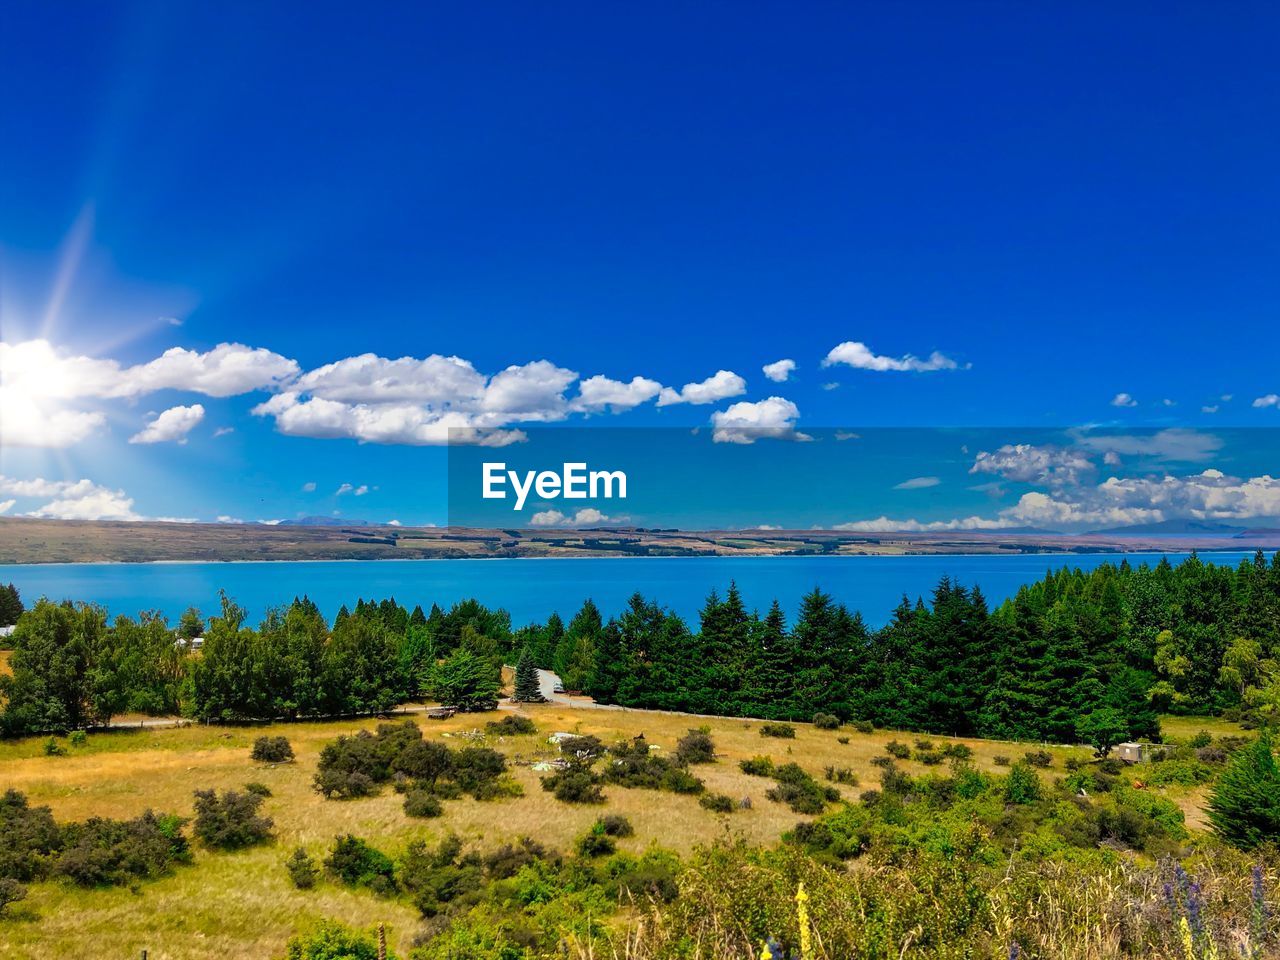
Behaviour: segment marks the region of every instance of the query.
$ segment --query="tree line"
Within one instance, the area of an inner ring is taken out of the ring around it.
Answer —
[[[928,600],[904,598],[879,630],[817,588],[804,597],[792,624],[776,601],[763,613],[748,610],[735,586],[709,596],[695,626],[639,593],[608,621],[590,599],[566,622],[555,613],[544,622],[513,629],[509,615],[471,600],[426,611],[387,599],[341,608],[331,625],[306,596],[269,612],[256,629],[247,625],[245,611],[224,595],[220,612],[206,623],[191,609],[173,630],[158,612],[108,622],[106,611],[94,605],[40,601],[18,618],[10,676],[0,681],[0,729],[11,735],[101,725],[120,713],[182,714],[210,722],[387,712],[403,702],[430,697],[465,709],[490,706],[499,695],[501,665],[521,659],[559,674],[565,686],[619,705],[775,720],[810,720],[818,713],[921,732],[1060,742],[1158,736],[1158,712],[1222,713],[1252,722],[1270,722],[1280,713],[1280,560],[1259,554],[1233,568],[1191,557],[1179,564],[1104,564],[1092,571],[1058,568],[992,610],[980,590],[943,577]],[[204,638],[198,654],[189,649],[194,637]]]

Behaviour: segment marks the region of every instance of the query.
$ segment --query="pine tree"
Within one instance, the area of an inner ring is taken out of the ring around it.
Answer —
[[[1273,753],[1270,733],[1265,731],[1254,742],[1238,752],[1218,779],[1209,800],[1209,819],[1215,831],[1227,842],[1242,849],[1252,849],[1262,844],[1280,841],[1280,772]]]
[[[7,585],[0,585],[0,627],[14,625],[25,610],[17,588],[12,582]]]
[[[522,651],[516,668],[513,700],[517,702],[533,703],[543,702],[544,698],[541,693],[538,674],[530,650],[527,645]]]

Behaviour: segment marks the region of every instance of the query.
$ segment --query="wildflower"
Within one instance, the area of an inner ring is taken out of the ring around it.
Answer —
[[[812,955],[811,946],[811,936],[809,924],[809,917],[807,905],[809,899],[802,880],[799,884],[796,896],[800,943],[800,952],[801,960],[811,960]]]
[[[1008,954],[1008,960],[1018,960],[1021,956],[1021,951],[1020,944],[1015,940],[1010,943]]]

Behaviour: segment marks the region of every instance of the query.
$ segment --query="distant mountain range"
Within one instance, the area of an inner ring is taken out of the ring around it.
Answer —
[[[324,516],[309,516],[293,521],[289,521],[284,525],[293,526],[322,527],[360,527],[377,526],[381,524],[372,524],[363,520]]]
[[[1195,536],[1240,538],[1246,536],[1274,535],[1280,532],[1280,521],[1273,518],[1259,518],[1260,525],[1248,527],[1223,522],[1191,519],[1173,519],[1160,522],[1122,526],[1091,531],[1095,534],[1117,536]]]

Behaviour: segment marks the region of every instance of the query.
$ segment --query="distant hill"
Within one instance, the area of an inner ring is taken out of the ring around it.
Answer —
[[[1160,522],[1129,525],[1093,531],[1097,534],[1128,536],[1194,536],[1237,537],[1247,532],[1243,525],[1193,519],[1172,519]]]
[[[1240,533],[1235,535],[1237,539],[1243,539],[1280,538],[1280,526],[1275,527],[1256,527],[1245,530]]]
[[[308,516],[295,521],[290,521],[287,525],[294,526],[321,527],[329,526],[342,527],[359,527],[376,526],[380,524],[371,524],[367,521],[325,516]]]

